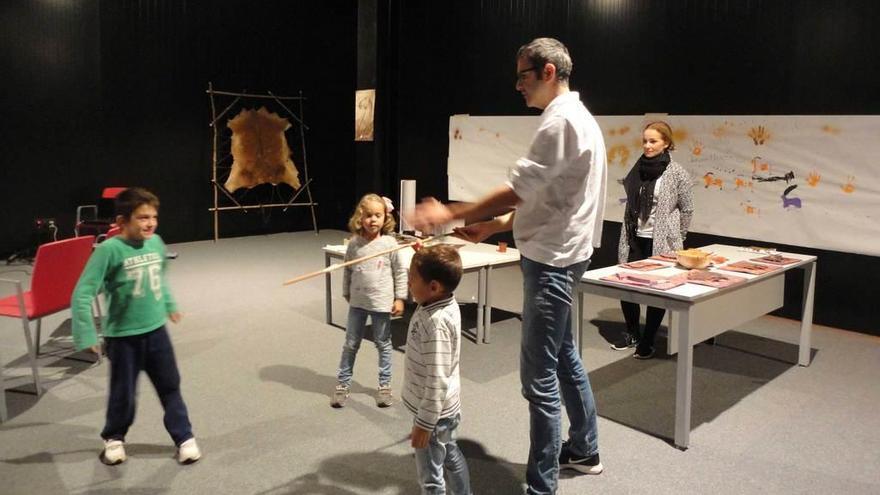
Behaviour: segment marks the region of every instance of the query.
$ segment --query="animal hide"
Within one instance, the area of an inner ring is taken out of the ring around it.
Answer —
[[[291,152],[286,141],[284,132],[290,127],[290,122],[261,106],[258,110],[242,109],[237,116],[229,120],[227,125],[233,132],[231,149],[234,160],[230,175],[224,186],[228,191],[233,192],[241,188],[250,188],[265,183],[277,184],[286,183],[295,189],[300,187],[299,174],[290,156]]]

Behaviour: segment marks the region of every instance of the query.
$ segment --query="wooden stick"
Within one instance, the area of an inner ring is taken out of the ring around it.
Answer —
[[[221,91],[209,89],[207,92],[216,94],[220,95],[235,96],[253,98],[275,99],[290,100],[303,100],[307,98],[300,95],[301,96],[285,96],[267,95],[250,93]]]
[[[217,127],[212,125],[212,182],[217,186],[218,147],[218,132]],[[219,236],[219,215],[218,192],[217,187],[213,187],[213,197],[214,209],[213,213],[214,233],[214,242],[217,243]],[[214,92],[212,82],[209,82],[208,91],[210,98],[212,114],[212,122],[216,121],[216,110],[214,98]]]
[[[445,234],[443,235],[430,237],[423,240],[416,241],[400,245],[384,251],[345,262],[340,264],[333,264],[323,269],[293,278],[283,282],[283,286],[291,285],[299,282],[305,280],[324,274],[374,258],[381,256],[420,244],[424,245],[435,240],[445,237],[452,234]]]

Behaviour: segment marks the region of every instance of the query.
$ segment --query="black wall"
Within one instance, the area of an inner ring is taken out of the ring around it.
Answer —
[[[568,44],[575,63],[572,85],[595,115],[617,115],[665,112],[672,114],[880,114],[880,58],[875,54],[880,38],[874,24],[880,16],[880,3],[872,1],[793,0],[737,1],[457,0],[437,3],[397,0],[272,1],[84,0],[77,2],[36,2],[13,0],[0,4],[0,100],[4,164],[0,165],[0,255],[29,245],[34,217],[57,217],[64,237],[72,234],[75,205],[94,202],[102,186],[139,184],[155,190],[163,200],[161,232],[168,242],[208,239],[212,234],[209,109],[205,90],[209,80],[219,89],[295,94],[304,91],[309,166],[321,227],[342,228],[358,195],[369,190],[395,197],[399,178],[418,179],[420,195],[447,196],[446,168],[448,119],[451,114],[498,115],[533,114],[514,90],[514,54],[520,45],[537,36],[554,36]],[[868,280],[880,280],[880,258],[782,246],[819,256],[815,322],[878,334],[878,308],[868,303]],[[307,209],[221,214],[222,237],[311,228]],[[377,88],[375,143],[353,143],[354,89]],[[613,263],[619,223],[608,222],[593,267]],[[797,316],[800,291],[790,289],[782,315]],[[692,246],[713,242],[761,242],[691,234]]]
[[[538,113],[525,107],[515,88],[515,52],[520,45],[538,36],[554,36],[568,45],[575,63],[571,86],[595,115],[622,115],[661,112],[683,115],[880,114],[880,59],[875,52],[880,40],[875,24],[880,15],[877,1],[631,1],[605,2],[581,0],[557,1],[495,0],[428,3],[391,0],[399,69],[393,76],[399,93],[394,109],[399,123],[389,137],[397,149],[401,177],[418,179],[418,195],[447,196],[446,168],[448,119],[451,114],[496,115],[526,115]],[[880,310],[868,300],[869,282],[880,279],[880,258],[779,245],[783,249],[819,256],[814,322],[880,335]],[[595,254],[593,268],[615,263],[619,223],[607,221],[601,249]],[[801,297],[797,275],[791,275],[782,316],[799,317]],[[692,247],[714,242],[766,244],[760,240],[741,240],[693,233],[687,241]]]
[[[31,241],[31,224],[35,217],[57,217],[62,236],[72,235],[76,205],[94,203],[104,186],[141,185],[156,191],[162,201],[160,233],[169,242],[211,238],[214,221],[207,209],[212,205],[208,81],[217,89],[295,95],[301,90],[306,97],[304,115],[311,130],[306,133],[309,169],[321,227],[341,227],[355,197],[351,169],[355,158],[352,142],[357,36],[357,3],[353,1],[313,2],[300,1],[85,1],[73,2],[4,1],[0,8],[2,85],[4,163],[0,169],[0,255],[26,247]],[[221,213],[221,237],[312,228],[308,209],[294,208],[285,213],[277,210]],[[291,142],[296,162],[300,150]]]

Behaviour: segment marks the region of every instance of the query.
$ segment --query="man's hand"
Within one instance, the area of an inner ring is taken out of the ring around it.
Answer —
[[[400,299],[396,299],[393,304],[393,306],[391,310],[391,315],[396,316],[403,314],[404,306],[404,301]]]
[[[416,206],[415,211],[406,219],[416,229],[425,232],[429,232],[436,226],[446,224],[453,220],[453,212],[445,205],[441,203],[433,197],[430,197],[425,199]]]
[[[101,356],[102,351],[101,346],[100,344],[97,344],[90,347],[89,350],[95,354],[99,356]]]
[[[493,226],[491,221],[475,223],[464,227],[457,227],[453,229],[453,234],[457,237],[469,242],[475,243],[479,243],[486,239],[495,233]]]
[[[179,323],[182,319],[183,315],[179,312],[175,311],[176,312],[170,312],[168,315],[170,320],[174,323]]]
[[[460,238],[470,242],[478,243],[483,241],[492,235],[501,232],[512,230],[515,211],[497,217],[491,220],[480,222],[453,229],[453,234]]]
[[[418,449],[422,449],[427,447],[431,436],[431,432],[420,427],[416,425],[413,425],[411,436],[411,447]]]

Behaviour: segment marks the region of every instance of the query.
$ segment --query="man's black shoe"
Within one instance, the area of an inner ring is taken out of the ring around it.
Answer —
[[[605,469],[600,461],[599,453],[586,457],[576,456],[571,452],[568,441],[563,443],[559,459],[559,463],[560,469],[572,469],[584,474],[598,475]]]

